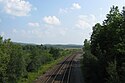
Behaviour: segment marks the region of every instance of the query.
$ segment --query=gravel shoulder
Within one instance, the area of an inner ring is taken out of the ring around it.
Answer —
[[[84,83],[84,81],[82,73],[80,60],[82,59],[82,54],[78,54],[74,60],[73,68],[72,69],[71,74],[70,83]]]

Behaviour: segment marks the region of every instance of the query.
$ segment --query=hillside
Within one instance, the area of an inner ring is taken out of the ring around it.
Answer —
[[[45,44],[46,47],[52,47],[59,48],[72,49],[77,48],[75,49],[79,48],[82,48],[82,45],[69,44],[65,45],[58,44],[56,45],[49,44]]]

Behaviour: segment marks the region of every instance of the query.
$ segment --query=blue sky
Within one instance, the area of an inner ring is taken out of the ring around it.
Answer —
[[[125,0],[0,0],[0,33],[4,38],[5,39],[10,37],[12,41],[17,42],[29,43],[42,44],[83,44],[84,39],[89,39],[92,32],[92,27],[95,23],[99,22],[100,24],[104,20],[106,15],[109,11],[112,6],[112,5],[119,6],[120,11],[125,4]]]

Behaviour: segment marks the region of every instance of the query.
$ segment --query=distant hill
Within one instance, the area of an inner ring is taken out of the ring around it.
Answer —
[[[73,49],[78,48],[82,48],[82,45],[69,44],[65,45],[57,44],[58,45],[46,44],[43,46],[50,47],[60,48],[71,49],[69,48]]]
[[[71,49],[76,49],[84,47],[81,45],[69,44],[65,45],[59,44],[45,44],[42,46],[51,47],[58,48]],[[27,43],[23,43],[17,42],[13,42],[14,44],[27,45],[37,45],[39,44]]]
[[[28,43],[24,43],[16,42],[12,42],[15,44],[26,45],[36,45],[38,44]]]

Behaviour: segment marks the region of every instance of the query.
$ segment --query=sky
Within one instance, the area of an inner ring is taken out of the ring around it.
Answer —
[[[106,13],[107,15],[110,9],[113,5],[118,6],[121,11],[123,6],[125,6],[125,0],[0,0],[0,35],[5,39],[11,38],[12,41],[17,42],[27,43],[42,44],[77,44],[82,45],[84,40],[86,39],[90,39],[90,38],[92,31],[92,27],[97,23],[102,23],[103,20],[106,19]]]

